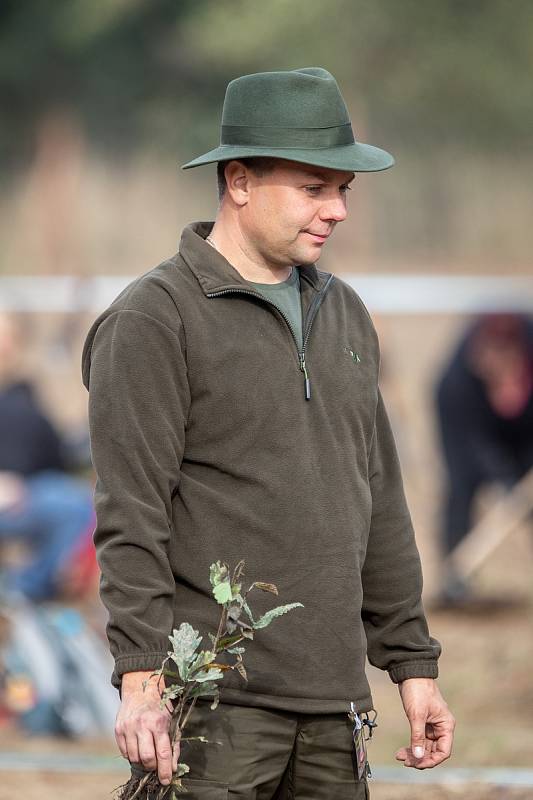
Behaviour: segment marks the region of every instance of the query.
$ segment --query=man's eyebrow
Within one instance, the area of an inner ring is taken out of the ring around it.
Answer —
[[[327,175],[328,174],[316,171],[307,171],[307,169],[304,173],[306,177],[310,177],[315,179],[319,179],[327,182]],[[356,173],[353,173],[352,176],[345,181],[342,182],[342,186],[351,183],[355,178]]]

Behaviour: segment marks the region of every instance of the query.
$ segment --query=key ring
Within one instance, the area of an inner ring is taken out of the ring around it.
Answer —
[[[378,712],[374,709],[370,712],[360,712],[365,717],[361,719],[362,727],[367,726],[367,731],[365,734],[365,740],[367,741],[371,739],[373,735],[373,729],[378,726],[377,720]],[[374,715],[371,719],[369,715],[371,713]]]

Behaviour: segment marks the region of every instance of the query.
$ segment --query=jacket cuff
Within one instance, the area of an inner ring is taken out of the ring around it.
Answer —
[[[151,651],[117,656],[115,660],[115,668],[112,674],[111,681],[112,685],[120,691],[122,675],[127,672],[146,671],[150,670],[155,671],[161,667],[163,661],[168,655],[168,651]]]
[[[425,661],[407,662],[391,667],[388,671],[391,679],[395,684],[410,678],[429,678],[436,679],[438,676],[438,666],[437,661],[432,661],[429,660]]]

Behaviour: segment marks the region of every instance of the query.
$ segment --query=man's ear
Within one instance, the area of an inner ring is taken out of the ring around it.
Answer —
[[[250,185],[250,174],[248,169],[240,161],[232,160],[225,167],[225,175],[227,190],[233,201],[239,206],[243,206],[248,202]]]

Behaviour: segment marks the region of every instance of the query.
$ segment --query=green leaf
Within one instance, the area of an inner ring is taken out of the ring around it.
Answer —
[[[177,765],[177,769],[175,774],[178,778],[186,774],[190,771],[190,769],[188,765],[184,763],[178,763]]]
[[[174,678],[179,678],[180,676],[178,672],[171,670],[165,669],[161,669],[163,670],[158,671],[158,674]]]
[[[216,600],[219,604],[223,605],[231,601],[233,597],[231,585],[228,580],[219,583],[214,586],[213,591],[213,595]]]
[[[184,686],[174,684],[164,690],[161,695],[161,707],[164,707],[166,701],[171,699],[175,699],[183,694]]]
[[[213,681],[220,680],[224,674],[222,670],[214,668],[214,669],[207,670],[196,673],[192,679],[193,680],[199,683],[209,681]]]
[[[302,603],[297,602],[277,607],[268,611],[258,620],[253,625],[254,629],[260,629],[267,626],[276,618],[284,614],[297,607],[303,607]]]
[[[218,562],[211,564],[210,569],[210,582],[213,588],[214,588],[219,584],[224,581],[229,581],[229,571],[228,566],[224,563]]]
[[[243,600],[242,606],[244,610],[248,616],[253,626],[255,622],[250,608],[246,600]]]
[[[241,646],[239,646],[228,649],[225,651],[231,654],[242,654],[245,652],[245,648]]]
[[[222,649],[226,648],[232,645],[242,639],[241,633],[231,636],[222,637],[219,641],[219,647]]]
[[[199,670],[215,660],[216,655],[214,651],[201,651],[194,660],[191,664],[189,668],[189,679],[194,680],[196,679],[194,672],[197,670]]]
[[[216,683],[212,682],[205,681],[192,688],[188,694],[188,698],[197,697],[206,695],[210,695],[217,692],[218,688]]]
[[[169,638],[173,647],[173,651],[168,654],[176,664],[182,681],[188,681],[190,662],[195,658],[196,650],[202,641],[202,637],[198,635],[198,631],[195,631],[189,623],[183,622],[178,629],[174,629],[172,634]]]

